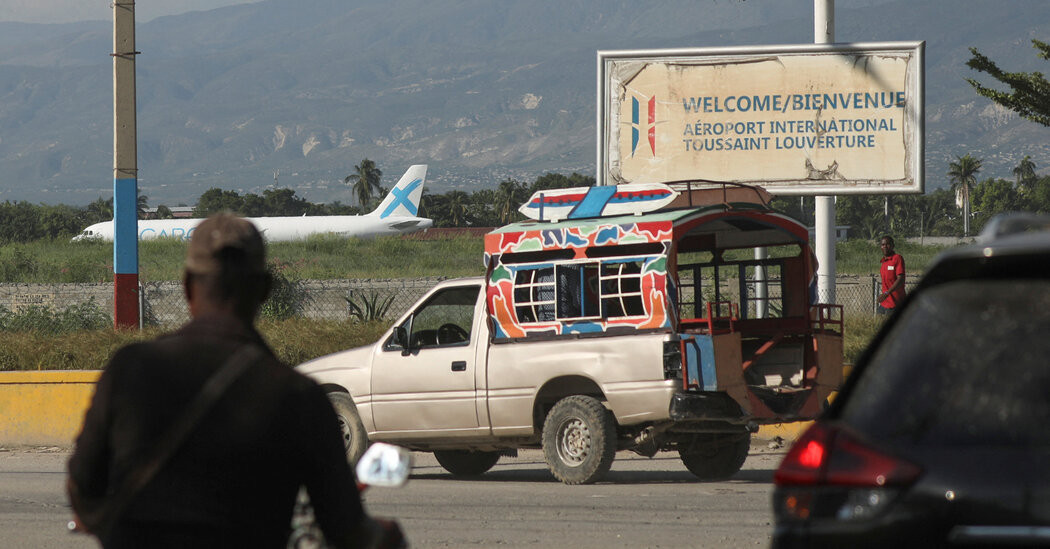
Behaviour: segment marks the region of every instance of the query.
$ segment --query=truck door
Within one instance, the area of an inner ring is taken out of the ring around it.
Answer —
[[[484,330],[479,329],[475,314],[480,302],[481,285],[470,285],[447,288],[434,293],[402,323],[375,358],[372,369],[372,405],[376,430],[390,434],[475,429],[479,427],[475,391],[476,350]],[[397,331],[408,338],[407,342],[399,340]]]

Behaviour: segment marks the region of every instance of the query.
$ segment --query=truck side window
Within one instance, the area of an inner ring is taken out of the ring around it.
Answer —
[[[641,287],[642,259],[626,260],[608,260],[601,262],[572,263],[518,270],[515,274],[514,296],[515,310],[518,321],[522,323],[549,322],[560,320],[615,318],[645,315]]]
[[[641,283],[642,261],[627,261],[626,262],[602,263],[600,276],[602,316],[606,318],[611,318],[631,316],[641,316],[646,314],[642,301]]]
[[[409,332],[410,347],[414,349],[441,346],[469,344],[472,330],[475,308],[480,290],[480,286],[465,286],[445,289],[433,295],[408,318],[402,326]],[[387,351],[401,348],[389,341],[386,347]]]
[[[562,319],[591,318],[600,318],[599,300],[598,264],[580,264],[560,265],[556,267],[557,277],[557,318]]]
[[[516,314],[519,322],[547,322],[555,320],[555,291],[554,270],[553,266],[534,269],[525,269],[517,271],[515,277],[514,298]]]

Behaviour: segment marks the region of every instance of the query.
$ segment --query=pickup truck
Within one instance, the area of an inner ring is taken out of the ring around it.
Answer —
[[[628,450],[651,457],[660,451],[676,451],[688,470],[702,480],[725,479],[738,472],[747,456],[751,437],[759,425],[814,419],[842,380],[842,307],[811,304],[815,263],[806,226],[759,201],[687,204],[639,214],[515,223],[485,235],[486,276],[441,282],[418,301],[375,344],[322,357],[298,367],[326,389],[340,420],[349,460],[356,460],[372,440],[434,453],[441,466],[454,475],[480,475],[520,448],[541,448],[554,477],[567,484],[593,483],[609,470],[617,451]]]

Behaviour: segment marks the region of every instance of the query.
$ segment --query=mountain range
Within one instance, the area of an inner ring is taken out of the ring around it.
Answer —
[[[387,186],[411,164],[429,163],[428,192],[491,188],[507,177],[527,181],[548,172],[595,174],[596,50],[813,43],[812,0],[655,0],[637,3],[618,0],[268,0],[156,18],[136,25],[139,189],[153,205],[191,204],[208,188],[258,193],[277,184],[315,202],[354,202],[343,179],[365,157],[383,169]],[[967,152],[985,160],[980,177],[1007,177],[1026,154],[1042,172],[1050,166],[1047,128],[1026,121],[976,95],[964,79],[978,75],[965,66],[972,45],[1009,70],[1047,70],[1029,41],[1050,38],[1050,4],[1044,0],[858,0],[837,2],[835,35],[839,42],[926,41],[926,189],[944,186],[949,162]],[[112,24],[106,20],[58,24],[0,23],[0,199],[81,205],[112,194]]]

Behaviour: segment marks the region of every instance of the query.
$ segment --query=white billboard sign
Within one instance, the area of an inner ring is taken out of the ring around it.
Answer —
[[[924,121],[923,42],[598,52],[598,184],[693,181],[759,184],[777,195],[921,193],[923,189]]]

